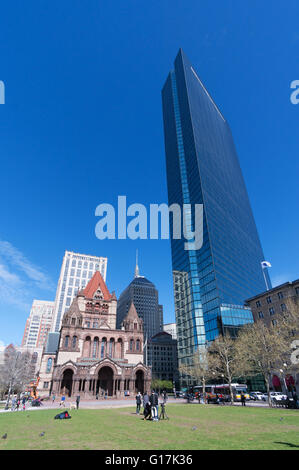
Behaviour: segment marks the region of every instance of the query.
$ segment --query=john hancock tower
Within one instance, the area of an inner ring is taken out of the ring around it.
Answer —
[[[251,311],[244,307],[244,300],[264,291],[266,286],[261,266],[264,257],[256,226],[229,125],[208,92],[183,51],[180,50],[175,60],[174,69],[169,74],[162,91],[165,147],[169,206],[173,204],[191,204],[192,210],[191,225],[194,231],[194,204],[203,204],[203,245],[199,250],[185,250],[185,240],[171,239],[172,260],[179,363],[189,363],[194,352],[216,338],[221,333],[234,335],[239,327],[253,321]],[[271,288],[271,283],[267,272],[264,273]]]

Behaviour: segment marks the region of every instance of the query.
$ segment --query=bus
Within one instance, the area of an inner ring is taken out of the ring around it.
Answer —
[[[207,403],[216,403],[217,397],[222,401],[226,402],[230,402],[231,400],[229,385],[227,384],[214,384],[212,385],[208,384],[205,388]],[[246,400],[250,400],[250,396],[248,392],[247,385],[243,384],[233,383],[231,385],[233,393],[234,399],[235,402],[241,401],[241,393],[243,392]],[[192,392],[195,398],[199,399],[199,394],[202,395],[203,393],[203,389],[202,385],[198,386],[194,386]]]

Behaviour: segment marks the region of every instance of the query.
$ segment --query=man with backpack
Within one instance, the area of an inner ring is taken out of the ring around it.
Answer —
[[[150,401],[152,417],[153,422],[154,421],[158,421],[158,410],[159,404],[158,399],[158,395],[153,389],[152,391]]]

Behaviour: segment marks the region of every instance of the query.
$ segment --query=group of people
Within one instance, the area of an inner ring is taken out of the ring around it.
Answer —
[[[24,411],[26,408],[26,397],[25,395],[22,399],[18,396],[13,396],[11,404],[11,411],[19,411],[21,404]]]
[[[162,392],[160,400],[157,391],[152,390],[150,395],[146,392],[142,395],[139,391],[136,397],[136,414],[140,415],[141,405],[142,403],[143,407],[143,420],[148,420],[157,421],[160,419],[169,419],[166,413],[165,408],[166,402],[168,397],[166,391]],[[160,417],[159,414],[159,405],[160,407]]]

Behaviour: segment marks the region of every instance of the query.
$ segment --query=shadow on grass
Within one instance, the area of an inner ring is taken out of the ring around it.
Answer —
[[[278,444],[280,444],[288,446],[292,448],[299,448],[299,445],[296,445],[291,443],[285,442],[280,442],[276,441],[273,443]]]

